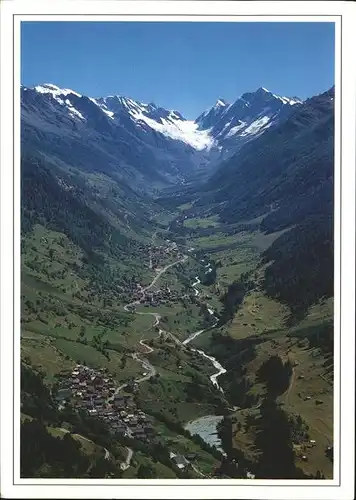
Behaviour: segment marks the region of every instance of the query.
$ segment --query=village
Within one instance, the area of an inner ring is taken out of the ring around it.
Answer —
[[[63,372],[60,387],[55,396],[59,411],[69,403],[74,409],[85,411],[88,415],[99,418],[107,424],[112,435],[120,435],[146,442],[154,442],[155,436],[150,417],[137,407],[132,394],[119,394],[115,382],[106,369],[95,370],[81,364],[77,364],[73,371],[68,373]],[[172,450],[169,455],[173,463],[182,471],[191,468],[197,470],[191,461],[197,458],[197,453],[190,453],[185,456]],[[132,383],[133,388],[137,385]]]
[[[156,307],[162,305],[167,305],[172,302],[174,303],[179,301],[181,297],[181,293],[175,290],[171,290],[168,286],[163,286],[155,290],[145,290],[142,285],[138,284],[136,289],[133,294],[132,297],[135,302],[143,305],[148,307],[149,306]]]
[[[166,305],[178,302],[181,298],[181,293],[176,290],[172,290],[168,285],[163,285],[159,287],[147,286],[137,282],[132,281],[125,284],[122,288],[123,291],[129,299],[132,304],[156,307],[162,305]],[[183,254],[179,250],[176,243],[166,239],[166,246],[155,246],[150,248],[149,255],[150,262],[149,267],[150,269],[155,271],[159,275],[161,271],[178,260],[183,258]],[[131,310],[135,308],[133,305],[127,309]]]
[[[118,389],[115,382],[106,369],[95,370],[83,365],[78,364],[72,372],[68,374],[63,374],[61,383],[56,396],[56,400],[59,405],[60,410],[69,402],[74,409],[86,411],[89,415],[97,417],[103,420],[108,426],[110,431],[113,435],[117,433],[133,438],[145,441],[151,440],[153,435],[153,429],[150,421],[148,417],[142,410],[138,409],[134,400],[133,395],[119,394]]]
[[[178,247],[176,243],[169,240],[165,240],[166,246],[159,245],[161,246],[151,246],[149,253],[150,260],[149,267],[154,270],[160,266],[162,262],[167,262],[167,258],[172,257],[176,258],[180,258]]]

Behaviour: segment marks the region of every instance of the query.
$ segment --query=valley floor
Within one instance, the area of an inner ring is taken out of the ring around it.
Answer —
[[[304,318],[293,326],[287,326],[290,310],[262,292],[260,255],[280,233],[265,236],[257,231],[246,231],[231,235],[222,232],[218,219],[196,219],[186,216],[183,227],[193,232],[185,235],[185,243],[178,236],[176,244],[158,237],[150,252],[145,275],[118,293],[113,289],[103,301],[85,276],[78,271],[79,250],[68,243],[63,244],[61,235],[37,227],[26,243],[27,251],[23,254],[22,341],[22,357],[25,362],[43,370],[47,385],[58,389],[62,372],[74,372],[78,365],[106,371],[113,378],[115,389],[113,395],[133,395],[137,407],[149,416],[154,434],[153,442],[162,446],[172,455],[170,459],[153,462],[148,449],[135,442],[118,442],[119,450],[114,461],[123,477],[137,477],[140,466],[153,468],[153,477],[170,478],[183,473],[192,478],[217,477],[225,457],[218,451],[220,438],[193,439],[183,428],[195,428],[191,421],[207,418],[215,420],[215,426],[225,417],[231,428],[231,441],[227,448],[223,438],[224,453],[239,450],[251,466],[258,460],[260,451],[256,445],[259,411],[262,399],[266,397],[266,384],[257,377],[260,368],[269,358],[276,356],[292,365],[292,371],[287,388],[276,397],[277,404],[289,418],[297,419],[299,424],[291,428],[297,467],[312,475],[319,471],[327,478],[332,478],[332,463],[325,453],[326,447],[333,447],[333,395],[332,356],[325,351],[319,339],[324,326],[332,321],[332,300],[325,301],[312,307]],[[231,284],[240,280],[247,274],[253,285],[245,294],[229,321],[219,322],[225,306],[223,300]],[[242,471],[234,471],[231,477],[246,477],[246,468]],[[61,427],[50,427],[51,434],[62,435]],[[76,435],[82,446],[89,448],[84,436]],[[106,460],[113,454],[112,450],[104,448]],[[231,351],[224,349],[224,341],[234,346]],[[35,240],[37,249],[36,257],[31,249]],[[203,237],[199,231],[212,231]]]

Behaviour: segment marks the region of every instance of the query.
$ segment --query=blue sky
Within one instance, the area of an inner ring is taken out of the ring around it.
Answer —
[[[21,83],[30,87],[40,83],[53,83],[61,87],[71,88],[85,95],[96,97],[117,94],[127,96],[142,102],[153,102],[166,108],[179,110],[187,118],[194,118],[211,105],[220,97],[232,102],[244,92],[255,90],[262,86],[278,94],[306,98],[326,90],[334,84],[334,27],[332,23],[250,23],[126,22],[23,22],[21,37]]]

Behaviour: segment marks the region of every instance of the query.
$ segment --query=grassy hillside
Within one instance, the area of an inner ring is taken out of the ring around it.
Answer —
[[[253,285],[245,293],[241,302],[236,305],[231,319],[216,330],[206,332],[193,341],[193,345],[203,349],[217,357],[228,372],[219,378],[230,404],[240,408],[228,418],[233,431],[229,441],[234,453],[241,452],[251,468],[258,466],[261,452],[257,438],[259,432],[260,405],[267,396],[265,382],[260,379],[258,374],[262,365],[275,356],[293,365],[293,372],[286,389],[277,397],[276,402],[291,421],[299,418],[308,429],[303,439],[296,429],[290,441],[293,448],[295,467],[314,477],[318,471],[326,477],[332,477],[333,466],[325,451],[328,446],[332,446],[333,430],[333,298],[318,300],[308,308],[304,315],[296,319],[291,308],[279,297],[273,297],[265,291],[265,273],[268,266],[265,257],[278,239],[283,237],[284,231],[266,234],[259,231],[246,231],[232,235],[221,233],[217,226],[209,236],[187,239],[187,244],[200,249],[218,264],[215,283],[205,290],[211,295],[221,316],[223,309],[223,301],[233,282],[240,283],[246,275]],[[204,294],[204,286],[199,285]]]

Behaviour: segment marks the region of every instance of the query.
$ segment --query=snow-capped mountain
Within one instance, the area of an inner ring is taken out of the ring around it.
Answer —
[[[229,104],[223,99],[219,98],[213,107],[209,109],[204,112],[197,118],[195,122],[196,122],[199,128],[204,130],[212,128],[219,120],[229,106]]]
[[[230,156],[247,142],[259,136],[270,127],[282,121],[287,117],[294,106],[303,103],[300,99],[279,96],[262,87],[253,92],[245,93],[233,103],[229,105],[224,101],[220,99],[217,102],[211,109],[200,115],[196,121],[200,130],[209,130],[209,136],[214,139],[213,148],[219,150],[224,158]]]
[[[108,117],[114,122],[131,128],[130,123],[134,125],[144,132],[151,130],[158,132],[167,137],[184,143],[199,151],[207,148],[211,145],[213,141],[207,130],[199,130],[199,126],[195,121],[187,120],[177,111],[164,109],[155,105],[154,103],[144,104],[129,98],[117,95],[99,98],[85,97],[70,89],[62,89],[52,84],[44,84],[34,87],[35,91],[42,94],[48,94],[60,104],[64,107],[64,112],[79,120],[85,121],[89,118],[82,111],[83,104],[79,99],[88,99],[100,109],[102,113]]]
[[[78,167],[93,170],[104,169],[109,170],[131,182],[146,187],[148,180],[155,179],[159,185],[182,182],[201,167],[209,170],[209,165],[231,156],[247,142],[257,137],[269,128],[287,117],[293,107],[301,103],[298,99],[278,96],[261,87],[257,91],[244,94],[231,104],[219,98],[214,106],[203,113],[195,120],[187,120],[177,110],[167,110],[152,103],[144,104],[127,97],[117,95],[97,98],[84,96],[73,90],[47,83],[31,88],[22,87],[22,118],[23,142],[33,142],[46,154],[55,152],[57,159],[67,162],[79,162]],[[68,158],[68,148],[72,149],[72,156]],[[47,139],[39,142],[39,137]]]
[[[47,156],[55,156],[56,160],[83,170],[96,172],[100,171],[121,178],[135,188],[150,189],[183,182],[205,158],[202,146],[196,143],[206,138],[206,132],[201,132],[191,137],[197,125],[184,119],[178,112],[164,110],[152,104],[147,105],[122,97],[95,98],[84,96],[70,89],[62,89],[52,84],[43,84],[32,88],[21,87],[22,139],[23,146],[29,149],[34,149]]]

